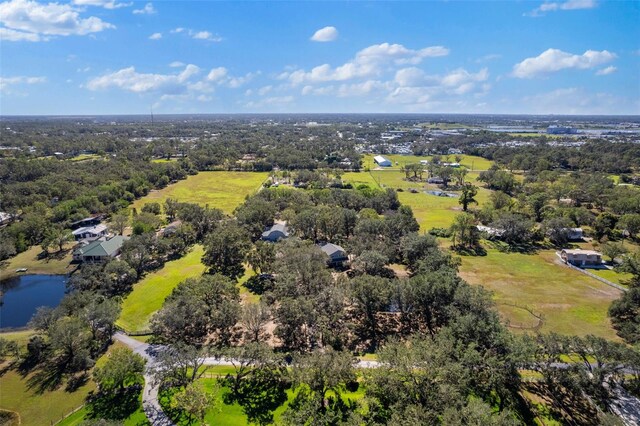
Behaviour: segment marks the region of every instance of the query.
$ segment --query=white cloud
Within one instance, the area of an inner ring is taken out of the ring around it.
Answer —
[[[627,114],[631,111],[636,115],[640,110],[640,104],[635,99],[618,97],[606,92],[591,93],[580,87],[572,87],[568,88],[563,88],[548,92],[526,97],[517,101],[520,106],[527,105],[527,113],[542,114]],[[521,112],[516,109],[514,112]]]
[[[46,41],[50,38],[46,37],[43,37],[36,33],[24,32],[0,27],[0,40],[7,41],[32,41],[30,42]]]
[[[7,28],[2,28],[3,40],[14,41],[34,41],[47,40],[49,36],[85,35],[116,27],[111,24],[103,21],[99,18],[93,16],[85,18],[80,17],[80,12],[71,5],[54,3],[42,4],[29,0],[11,0],[0,4],[0,23]]]
[[[132,3],[118,3],[113,0],[73,0],[72,3],[79,6],[95,6],[102,7],[106,9],[115,9],[132,6]]]
[[[221,80],[226,77],[228,72],[226,68],[222,67],[218,67],[213,69],[212,69],[207,76],[207,80],[209,81],[216,82]]]
[[[294,102],[295,98],[290,95],[286,96],[280,96],[270,97],[263,99],[255,101],[250,101],[244,104],[244,108],[253,108],[274,107],[276,108],[286,106]]]
[[[596,75],[600,76],[607,75],[611,74],[617,71],[617,68],[614,66],[608,66],[608,67],[601,69],[596,72]]]
[[[327,26],[316,31],[310,39],[317,42],[328,42],[336,40],[338,36],[338,31],[335,27],[331,26]]]
[[[546,12],[550,12],[562,10],[570,10],[591,9],[597,7],[597,2],[594,0],[567,0],[563,2],[545,2],[527,15],[532,16],[541,16]]]
[[[531,78],[549,73],[571,68],[580,69],[590,69],[611,61],[618,56],[606,50],[600,51],[587,50],[584,54],[578,55],[569,53],[556,49],[549,49],[536,57],[528,58],[513,66],[513,76],[519,78]]]
[[[169,67],[175,68],[179,68],[184,66],[186,65],[182,62],[178,61],[174,61],[169,64]]]
[[[91,67],[85,67],[83,68],[77,68],[76,72],[77,71],[79,73],[85,73],[90,71],[91,69]]]
[[[133,10],[132,14],[145,14],[149,15],[152,14],[156,14],[157,12],[154,7],[152,3],[146,3],[144,7],[141,9],[137,9]]]
[[[215,35],[208,31],[195,31],[189,30],[189,34],[193,39],[210,41],[215,42],[219,42],[223,40],[223,38],[219,36]]]
[[[171,95],[180,94],[186,91],[190,78],[199,73],[200,69],[196,65],[189,64],[178,74],[164,74],[138,73],[133,66],[95,78],[89,81],[86,86],[90,90],[105,90],[111,88],[117,88],[136,93],[141,93],[158,92]]]
[[[499,59],[503,56],[499,54],[489,54],[484,56],[483,56],[475,60],[476,63],[480,63],[487,62]]]
[[[162,39],[162,33],[157,32],[152,34],[148,37],[151,40],[157,40]]]
[[[382,43],[377,45],[373,45],[359,51],[351,61],[334,68],[327,64],[319,65],[307,72],[303,70],[285,71],[279,75],[278,79],[287,79],[294,85],[305,83],[336,81],[343,81],[355,78],[361,78],[378,75],[388,66],[396,66],[406,64],[419,64],[424,58],[448,55],[449,50],[441,46],[434,46],[416,50],[409,49],[399,44]]]
[[[259,96],[263,96],[272,91],[273,87],[272,85],[268,85],[268,86],[261,87],[258,91]]]
[[[195,31],[195,30],[182,27],[178,27],[170,31],[170,33],[175,34],[186,33],[192,38],[198,40],[204,40],[214,42],[219,42],[223,41],[223,38],[208,31]]]
[[[46,77],[37,77],[17,76],[12,77],[0,77],[0,92],[8,93],[10,88],[17,85],[29,85],[45,83],[47,81]]]

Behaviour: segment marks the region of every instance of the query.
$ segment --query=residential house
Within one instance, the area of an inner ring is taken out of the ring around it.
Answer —
[[[90,216],[74,222],[70,225],[71,229],[75,229],[83,227],[89,227],[97,225],[101,223],[101,221],[104,217],[104,215],[96,215],[94,216]]]
[[[592,250],[570,249],[565,249],[560,252],[560,256],[565,263],[569,263],[575,266],[583,267],[592,266],[598,266],[602,265],[602,257],[601,253]]]
[[[276,242],[281,239],[289,238],[289,233],[286,224],[279,223],[275,223],[275,224],[266,230],[262,234],[261,239],[265,241]]]
[[[340,267],[345,265],[348,261],[348,257],[346,251],[341,247],[337,245],[330,243],[324,243],[319,245],[320,248],[329,258],[327,262],[328,265],[334,267]]]
[[[75,250],[73,254],[73,258],[75,261],[88,262],[97,262],[104,261],[119,255],[123,244],[129,239],[129,237],[121,236],[115,236],[107,240],[102,239],[94,241]]]
[[[72,231],[72,235],[73,234],[76,241],[85,240],[94,240],[107,235],[108,229],[105,224],[97,224],[99,225],[81,227]]]

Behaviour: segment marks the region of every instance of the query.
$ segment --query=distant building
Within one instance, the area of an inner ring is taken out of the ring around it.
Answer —
[[[13,216],[13,215],[10,214],[5,212],[0,212],[0,225],[4,225],[8,223],[12,220]]]
[[[374,158],[374,162],[380,166],[383,167],[390,167],[392,166],[392,162],[388,159],[383,156],[375,156]]]
[[[570,249],[565,249],[561,251],[560,255],[563,261],[572,265],[581,267],[594,266],[600,266],[602,263],[602,257],[601,253],[592,250]]]
[[[286,224],[276,223],[268,229],[262,233],[261,239],[264,241],[276,242],[281,239],[285,239],[289,237],[289,233]]]
[[[103,261],[119,256],[123,243],[130,238],[123,236],[115,236],[107,240],[97,240],[75,250],[73,254],[73,258],[75,261],[88,262],[98,262]]]
[[[330,243],[325,243],[320,245],[319,245],[321,250],[329,257],[327,263],[329,266],[336,267],[344,266],[348,261],[348,257],[344,249],[337,245]]]
[[[427,182],[431,184],[443,184],[444,182],[444,180],[440,177],[435,176],[435,177],[428,178]]]
[[[477,231],[483,232],[489,235],[490,236],[496,237],[500,237],[504,234],[504,230],[487,226],[479,225],[475,227],[479,230]]]
[[[570,127],[566,127],[554,125],[552,125],[547,128],[547,134],[577,134],[577,129]]]
[[[458,168],[460,167],[460,164],[456,162],[445,162],[444,161],[443,166],[447,167]]]
[[[76,241],[88,239],[89,240],[94,240],[107,235],[108,231],[107,226],[103,224],[97,224],[99,225],[82,227],[72,231],[72,235],[73,234]]]
[[[582,240],[584,236],[583,234],[583,230],[580,228],[564,228],[563,231],[565,231],[569,240],[574,241]]]

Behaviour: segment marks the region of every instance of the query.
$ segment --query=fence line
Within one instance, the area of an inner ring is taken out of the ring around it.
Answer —
[[[620,290],[624,292],[628,292],[628,289],[620,285],[614,283],[590,272],[576,266],[575,266],[568,262],[565,262],[565,265],[572,269],[576,270],[601,282],[612,287]]]
[[[63,415],[60,419],[55,422],[54,423],[52,420],[51,425],[56,425],[77,412],[82,409],[85,405],[86,404],[84,404],[77,407],[65,415],[63,413]]]

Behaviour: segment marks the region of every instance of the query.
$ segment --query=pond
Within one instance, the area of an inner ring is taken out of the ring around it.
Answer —
[[[24,275],[12,278],[0,282],[0,329],[7,328],[25,327],[39,306],[43,306],[56,307],[64,296],[66,288],[65,284],[67,280],[67,276],[63,275]]]

